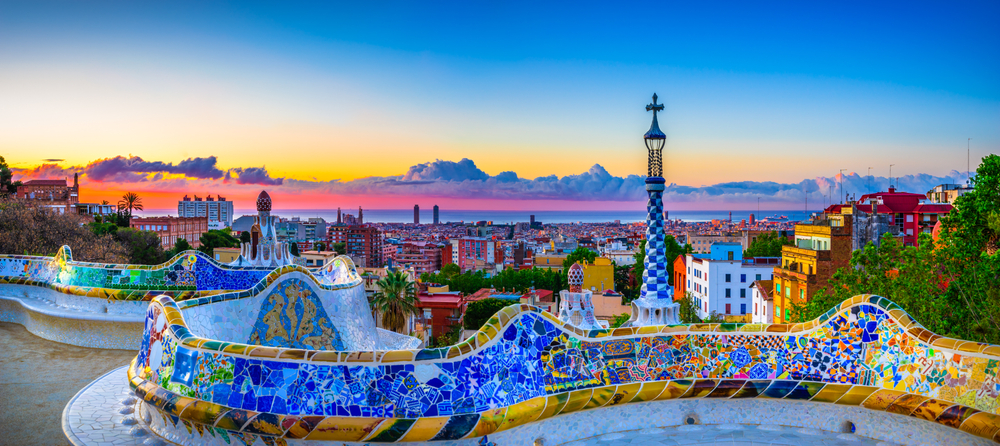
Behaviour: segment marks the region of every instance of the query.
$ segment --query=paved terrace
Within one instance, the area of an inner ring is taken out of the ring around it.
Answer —
[[[69,445],[63,432],[61,418],[63,410],[70,399],[87,384],[111,370],[126,365],[136,355],[136,351],[85,348],[49,341],[33,335],[19,324],[0,322],[0,388],[0,443],[24,445]]]

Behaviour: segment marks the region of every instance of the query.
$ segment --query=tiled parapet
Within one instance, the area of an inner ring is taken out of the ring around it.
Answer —
[[[1000,422],[997,412],[1000,347],[940,337],[922,328],[894,304],[881,297],[864,295],[851,299],[816,320],[801,324],[698,324],[583,331],[560,323],[554,316],[526,305],[507,307],[491,319],[475,336],[458,345],[439,349],[341,352],[230,343],[196,337],[186,328],[182,309],[168,297],[156,298],[149,307],[143,348],[129,369],[129,381],[136,394],[158,410],[164,426],[252,442],[259,438],[267,444],[284,444],[286,439],[381,442],[415,442],[483,436],[563,414],[643,401],[701,398],[718,399],[795,400],[854,406],[926,420],[997,441]]]
[[[186,251],[159,265],[131,265],[103,264],[73,261],[69,247],[63,246],[55,257],[0,255],[0,283],[46,287],[67,294],[115,300],[150,300],[154,297],[166,294],[178,301],[209,297],[229,292],[260,290],[285,271],[297,270],[311,274],[322,284],[335,288],[351,287],[361,282],[350,259],[342,256],[323,267],[310,269],[295,265],[279,268],[238,267],[221,264],[199,251]]]

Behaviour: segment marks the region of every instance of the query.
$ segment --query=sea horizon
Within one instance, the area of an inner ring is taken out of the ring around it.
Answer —
[[[454,210],[442,209],[439,213],[440,223],[448,223],[490,221],[496,224],[508,224],[529,221],[532,214],[537,222],[548,223],[602,223],[618,221],[622,223],[645,222],[646,212],[642,210],[593,211],[589,210],[575,211],[545,211],[479,210]],[[716,219],[723,220],[731,218],[736,222],[749,218],[749,214],[754,214],[756,219],[785,216],[789,222],[806,220],[814,213],[823,211],[818,209],[809,211],[799,210],[763,210],[759,211],[743,210],[687,210],[667,211],[667,218],[672,219],[680,219],[686,222],[704,222]],[[413,223],[413,209],[364,209],[364,221],[372,223]],[[305,219],[318,217],[330,222],[337,222],[337,209],[275,209],[272,214],[280,217]],[[136,211],[135,215],[144,217],[153,216],[176,215],[176,209],[147,209],[142,211]],[[420,222],[425,225],[433,222],[431,209],[420,211]],[[240,216],[257,214],[255,209],[234,209],[234,219]],[[342,209],[343,214],[356,214],[357,209]]]

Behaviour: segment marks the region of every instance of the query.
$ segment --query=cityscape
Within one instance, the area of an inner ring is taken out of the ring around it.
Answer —
[[[803,5],[776,12],[740,5],[733,10],[783,31],[752,30],[741,20],[716,14],[703,30],[676,21],[699,21],[713,11],[707,6],[654,5],[565,10],[548,5],[394,5],[389,12],[359,5],[92,5],[62,3],[59,12],[28,3],[0,5],[0,40],[25,42],[23,50],[0,43],[11,65],[0,70],[0,192],[0,374],[0,443],[95,445],[440,445],[445,446],[739,444],[987,445],[1000,443],[1000,76],[996,4],[948,5],[896,18],[897,8]],[[630,29],[649,13],[671,17],[652,41]],[[562,12],[564,20],[542,25],[533,18]],[[845,37],[834,23],[856,27],[861,33]],[[868,27],[881,19],[893,37]],[[684,34],[715,31],[697,43]],[[960,68],[940,68],[959,59],[973,62]]]

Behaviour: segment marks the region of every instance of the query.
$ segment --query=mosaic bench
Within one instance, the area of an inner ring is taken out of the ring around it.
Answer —
[[[187,308],[166,296],[154,298],[147,311],[143,348],[127,369],[129,383],[153,431],[161,437],[181,444],[284,444],[306,440],[318,442],[414,442],[459,440],[498,434],[531,423],[545,423],[558,415],[606,411],[652,401],[755,401],[829,403],[820,407],[847,407],[905,417],[985,441],[1000,441],[998,410],[1000,347],[942,337],[924,329],[896,305],[882,297],[861,294],[807,324],[697,324],[582,331],[532,307],[518,304],[502,310],[469,340],[441,349],[401,350],[329,351],[227,342],[200,336],[185,323]]]

